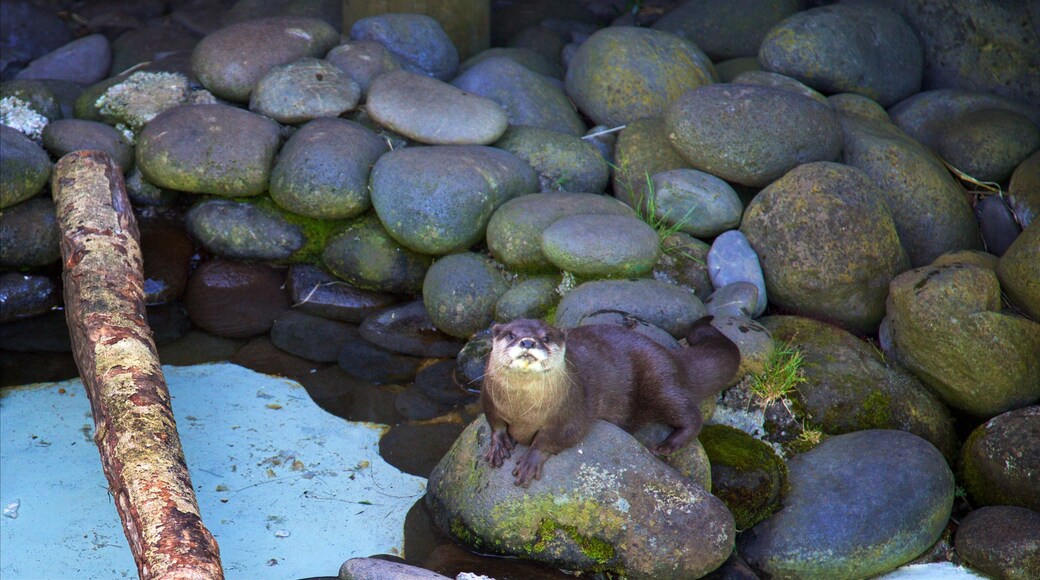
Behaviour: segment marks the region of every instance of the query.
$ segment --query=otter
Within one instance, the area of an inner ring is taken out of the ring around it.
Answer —
[[[493,348],[487,364],[481,398],[483,410],[492,429],[491,444],[484,457],[495,469],[511,456],[516,442],[530,446],[525,454],[517,459],[513,473],[516,485],[527,487],[533,479],[541,479],[543,465],[548,458],[582,441],[594,420],[603,419],[632,432],[650,422],[661,421],[674,429],[652,452],[659,455],[671,454],[697,436],[703,423],[699,403],[724,388],[734,376],[741,360],[738,347],[709,323],[713,317],[707,315],[696,322],[686,334],[688,346],[672,351],[638,332],[620,326],[605,324],[582,326],[565,331],[539,320],[522,319],[492,326]]]

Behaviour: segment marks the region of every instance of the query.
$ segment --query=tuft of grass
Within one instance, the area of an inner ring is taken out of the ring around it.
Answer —
[[[765,370],[750,377],[749,388],[761,401],[764,406],[778,401],[786,405],[786,401],[792,393],[796,390],[798,385],[806,381],[801,367],[803,363],[803,354],[789,341],[778,344],[767,363]]]

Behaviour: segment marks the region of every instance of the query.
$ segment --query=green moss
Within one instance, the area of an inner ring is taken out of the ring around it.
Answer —
[[[770,446],[737,429],[721,425],[707,425],[700,435],[700,440],[711,463],[713,474],[713,493],[724,502],[733,514],[738,529],[746,529],[765,519],[780,507],[780,501],[785,489],[787,477],[786,464],[775,454]]]
[[[544,552],[556,537],[558,532],[563,533],[575,544],[588,559],[594,563],[590,571],[599,571],[610,570],[620,573],[624,572],[609,564],[616,559],[617,555],[613,546],[607,541],[582,535],[575,526],[565,525],[545,517],[540,523],[536,542],[530,548],[532,553]]]
[[[321,265],[322,252],[328,239],[344,228],[352,220],[324,220],[299,215],[285,210],[278,206],[268,194],[260,196],[255,196],[232,198],[236,202],[252,204],[269,214],[277,216],[300,228],[306,240],[305,245],[294,253],[287,261],[294,264],[303,263]]]
[[[891,412],[891,402],[890,397],[879,389],[872,392],[862,403],[859,410],[855,415],[860,429],[879,428],[889,428],[893,423]]]

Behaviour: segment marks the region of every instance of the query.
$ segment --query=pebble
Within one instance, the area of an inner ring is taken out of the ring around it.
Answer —
[[[287,284],[295,310],[320,317],[354,323],[361,323],[366,317],[398,302],[400,297],[392,294],[364,290],[335,277],[321,267],[305,264],[296,264],[290,267],[287,279]]]
[[[763,314],[768,301],[765,279],[759,257],[744,234],[738,230],[731,230],[715,238],[707,257],[707,268],[713,286],[717,291],[735,283],[743,282],[753,284],[757,290],[756,305],[751,314],[752,319]]]
[[[373,344],[393,351],[420,357],[437,358],[455,357],[463,347],[463,342],[440,331],[434,324],[422,300],[416,300],[383,309],[373,313],[364,319],[359,328],[362,337]]]
[[[508,127],[509,119],[504,109],[492,100],[462,91],[447,83],[421,75],[402,70],[389,72],[379,76],[372,82],[367,97],[367,112],[378,122],[389,129],[421,143],[444,145],[487,145],[497,140]]]
[[[312,57],[306,57],[296,61],[271,68],[258,80],[250,97],[249,110],[267,116],[283,124],[297,125],[319,117],[337,117],[354,109],[357,105],[361,95],[361,90],[357,83],[332,63]]]
[[[360,19],[353,24],[350,30],[351,40],[375,41],[380,43],[399,59],[403,70],[445,81],[452,77],[459,64],[458,52],[445,31],[435,19],[422,14],[398,13],[387,13]]]

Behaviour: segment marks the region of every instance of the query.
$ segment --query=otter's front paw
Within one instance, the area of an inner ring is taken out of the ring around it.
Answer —
[[[485,459],[495,468],[499,467],[503,464],[504,460],[510,457],[514,445],[513,441],[505,430],[504,429],[493,432],[489,448],[485,455]]]
[[[514,484],[525,488],[529,486],[532,479],[540,479],[542,474],[543,466],[550,455],[534,448],[530,448],[523,457],[518,460],[512,473],[515,477]]]

